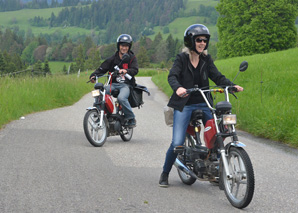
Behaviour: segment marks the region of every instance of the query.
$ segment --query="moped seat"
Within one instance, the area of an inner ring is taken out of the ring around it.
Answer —
[[[191,120],[198,120],[203,118],[203,111],[199,109],[195,110],[194,110],[191,115]]]
[[[120,92],[119,89],[114,89],[112,92],[112,96],[115,98],[117,98]]]

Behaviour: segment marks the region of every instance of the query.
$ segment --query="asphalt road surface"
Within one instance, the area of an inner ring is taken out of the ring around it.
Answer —
[[[171,140],[171,128],[165,125],[163,114],[163,108],[166,104],[168,99],[151,81],[148,77],[138,77],[137,83],[148,86],[152,96],[144,95],[144,106],[140,109],[134,109],[137,119],[137,126],[134,130],[134,134],[131,142],[123,142],[119,136],[109,137],[103,147],[97,148],[90,145],[84,135],[82,121],[87,107],[92,105],[93,99],[89,93],[78,102],[72,106],[26,115],[24,119],[13,121],[0,131],[0,213],[11,212],[15,213],[68,212],[109,212],[156,212],[160,213],[177,212],[263,212],[298,212],[298,152],[277,143],[255,137],[243,132],[239,132],[240,140],[247,145],[246,150],[250,156],[254,167],[256,184],[254,197],[250,205],[243,210],[236,209],[230,205],[223,191],[208,182],[198,181],[191,186],[184,185],[180,180],[175,167],[170,173],[170,188],[159,188],[158,182],[167,149]]]

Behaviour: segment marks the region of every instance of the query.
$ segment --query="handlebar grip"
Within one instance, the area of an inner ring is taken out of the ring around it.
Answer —
[[[129,80],[133,79],[132,78],[132,76],[126,73],[124,76]]]

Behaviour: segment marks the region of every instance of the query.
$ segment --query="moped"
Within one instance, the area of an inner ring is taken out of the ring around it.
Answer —
[[[112,85],[112,77],[113,75],[117,76],[119,80],[118,82],[121,83],[122,76],[119,73],[120,68],[119,67],[123,61],[127,61],[129,54],[124,54],[120,63],[120,64],[115,66],[113,72],[111,72],[107,75],[96,76],[96,83],[92,92],[94,100],[93,106],[87,108],[87,111],[84,117],[83,124],[84,132],[88,140],[93,146],[98,147],[103,146],[106,141],[107,137],[112,136],[120,135],[121,139],[126,142],[131,140],[133,133],[133,128],[126,125],[127,121],[125,120],[124,115],[121,104],[117,101],[117,97],[119,93],[117,89],[112,91],[111,96],[106,90],[106,86]],[[139,106],[144,103],[142,100],[142,92],[146,92],[149,96],[150,94],[149,90],[144,86],[136,84],[131,90],[129,101],[132,107]],[[108,78],[105,84],[98,82],[98,79],[103,77]],[[126,73],[124,77],[131,79],[130,75]],[[130,97],[138,94],[138,98],[132,98]],[[141,103],[134,103],[137,101]]]
[[[252,164],[248,154],[244,149],[245,145],[239,141],[235,127],[236,123],[236,114],[232,114],[232,106],[229,99],[229,94],[235,95],[237,89],[232,86],[225,86],[221,87],[216,86],[205,88],[192,88],[187,90],[188,94],[199,91],[212,113],[213,118],[207,121],[204,130],[204,145],[202,142],[200,136],[203,114],[202,110],[197,110],[193,111],[189,125],[187,129],[185,144],[184,146],[176,146],[174,152],[179,153],[174,164],[177,168],[179,176],[182,182],[188,185],[192,184],[197,180],[208,181],[218,184],[220,189],[224,190],[226,196],[231,204],[235,207],[241,209],[246,207],[251,201],[253,197],[255,184],[254,172]],[[217,93],[224,93],[225,97],[225,101],[220,101],[213,107],[210,101],[210,92]],[[245,71],[248,66],[248,62],[244,61],[240,64],[240,69],[234,81],[239,73]],[[230,137],[231,141],[227,142]]]

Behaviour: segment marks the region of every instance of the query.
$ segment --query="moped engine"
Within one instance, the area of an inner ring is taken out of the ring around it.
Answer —
[[[109,123],[109,134],[110,136],[114,136],[120,134],[121,128],[121,124],[119,120],[113,117],[111,117],[108,119]]]

